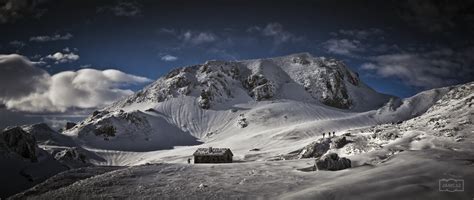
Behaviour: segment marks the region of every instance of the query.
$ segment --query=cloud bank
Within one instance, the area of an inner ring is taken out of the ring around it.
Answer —
[[[51,75],[45,71],[34,66],[32,62],[23,56],[15,55],[0,55],[0,82],[3,86],[0,91],[0,102],[8,109],[30,112],[64,112],[71,108],[95,108],[102,107],[124,96],[130,95],[134,92],[128,89],[123,89],[124,86],[135,84],[142,84],[152,81],[148,78],[127,74],[117,70],[110,69],[102,71],[93,69],[83,69],[76,71],[66,71]]]

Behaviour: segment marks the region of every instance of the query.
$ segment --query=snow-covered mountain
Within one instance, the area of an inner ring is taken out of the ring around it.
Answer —
[[[245,120],[249,121],[251,127],[259,127],[252,130],[275,128],[333,118],[350,118],[357,113],[365,112],[379,108],[394,97],[376,92],[361,81],[356,73],[352,72],[343,62],[322,57],[314,57],[307,53],[302,53],[273,58],[238,61],[209,61],[203,64],[175,69],[135,94],[114,103],[101,111],[96,111],[91,117],[64,133],[79,139],[80,143],[93,148],[120,150],[143,151],[167,149],[177,146],[197,144],[231,133],[235,135],[246,131],[235,125]],[[314,131],[324,131],[323,127]],[[368,123],[376,123],[369,120]]]
[[[196,104],[205,109],[212,109],[225,108],[231,105],[252,101],[276,100],[287,99],[314,103],[319,102],[333,107],[360,111],[376,108],[386,101],[388,96],[380,94],[368,87],[359,79],[358,74],[351,71],[343,62],[333,59],[329,59],[322,57],[314,57],[307,53],[303,53],[274,58],[239,61],[209,61],[203,64],[175,69],[144,89],[127,98],[117,102],[105,110],[116,110],[142,103],[152,106],[164,101],[181,96],[196,97]]]

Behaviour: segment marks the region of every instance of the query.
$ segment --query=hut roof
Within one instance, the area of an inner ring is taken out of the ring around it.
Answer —
[[[196,156],[218,156],[226,154],[228,151],[233,157],[233,155],[230,149],[228,148],[214,148],[210,147],[208,148],[199,148],[195,151],[193,155]]]

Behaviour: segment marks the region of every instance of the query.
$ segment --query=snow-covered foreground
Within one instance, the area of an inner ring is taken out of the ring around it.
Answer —
[[[376,166],[364,164],[365,158],[355,156],[351,157],[356,165],[352,168],[340,171],[315,171],[306,172],[298,170],[313,165],[313,159],[223,164],[218,165],[210,164],[193,165],[189,164],[156,164],[131,167],[97,175],[60,188],[52,188],[55,184],[42,185],[17,197],[28,197],[44,199],[66,199],[71,197],[87,199],[121,198],[140,199],[240,199],[352,199],[471,199],[474,195],[472,183],[474,183],[473,151],[463,152],[448,150],[429,149],[417,151],[404,151]],[[450,178],[463,179],[465,184],[465,192],[439,192],[439,179]],[[66,172],[72,174],[77,172]]]

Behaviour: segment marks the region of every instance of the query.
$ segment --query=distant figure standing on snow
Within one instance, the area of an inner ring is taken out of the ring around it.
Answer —
[[[191,162],[191,158],[188,158],[187,160],[189,165]]]
[[[333,138],[335,136],[335,132],[333,132]]]
[[[323,131],[323,139],[325,137],[325,133]]]

